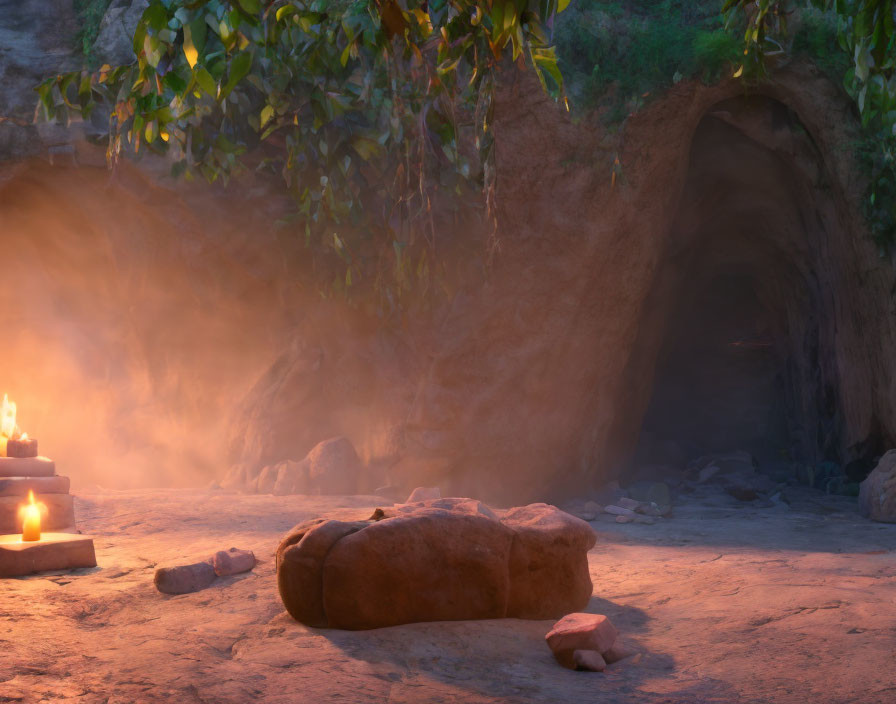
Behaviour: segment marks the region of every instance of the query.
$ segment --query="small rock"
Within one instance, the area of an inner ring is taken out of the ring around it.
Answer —
[[[602,653],[610,650],[616,642],[618,631],[605,615],[581,613],[572,613],[557,621],[545,638],[555,657],[560,664],[570,669],[576,669],[575,651],[588,650]]]
[[[755,490],[749,487],[736,485],[726,486],[725,491],[730,495],[736,499],[744,502],[756,500],[759,496]]]
[[[575,650],[573,653],[573,661],[576,669],[581,670],[601,672],[606,669],[607,663],[599,652],[594,650]]]
[[[697,481],[701,483],[708,481],[712,477],[720,471],[719,467],[713,464],[711,464],[706,467],[700,470]]]
[[[220,551],[214,554],[211,561],[215,574],[220,577],[246,572],[254,568],[256,561],[253,551],[231,548],[227,551]]]
[[[634,517],[626,515],[617,515],[614,522],[621,523],[631,523],[635,521]]]
[[[642,502],[626,497],[620,497],[615,504],[623,508],[629,509],[634,511],[638,509],[642,506]]]
[[[779,507],[790,508],[787,500],[783,493],[779,491],[770,497],[770,501]]]
[[[651,502],[649,503],[643,503],[639,505],[637,512],[648,516],[659,517],[665,514],[663,512],[657,504]],[[668,506],[666,511],[668,513]]]
[[[587,501],[584,505],[583,510],[588,513],[599,514],[603,512],[603,507],[599,504],[593,501]]]
[[[215,570],[209,562],[202,562],[193,564],[157,569],[154,578],[154,584],[160,592],[168,594],[182,594],[195,592],[210,586],[216,577]]]
[[[613,646],[603,654],[603,658],[607,664],[612,664],[639,654],[636,650],[625,645],[618,639]]]
[[[411,493],[405,502],[406,504],[430,500],[442,499],[440,489],[437,487],[416,487]]]
[[[671,492],[668,484],[664,482],[656,482],[641,481],[631,484],[628,488],[629,494],[631,498],[642,503],[648,503],[652,502],[658,505],[666,505],[671,504]]]
[[[597,515],[593,513],[582,511],[584,512],[578,512],[573,515],[587,522],[591,522],[597,520]]]
[[[619,516],[628,516],[633,518],[636,515],[635,512],[630,509],[614,505],[605,506],[604,511],[607,513]]]

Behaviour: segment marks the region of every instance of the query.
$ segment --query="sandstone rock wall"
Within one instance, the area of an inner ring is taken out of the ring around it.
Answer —
[[[34,222],[58,236],[18,260],[27,270],[51,250],[55,268],[84,231],[91,250],[107,254],[82,264],[104,282],[114,259],[115,285],[106,285],[105,320],[129,318],[115,287],[152,268],[143,285],[156,287],[172,265],[180,286],[207,261],[211,241],[226,245],[227,255],[214,257],[213,276],[252,280],[250,300],[268,306],[259,329],[229,291],[217,291],[240,312],[208,314],[228,319],[226,341],[237,360],[237,326],[263,331],[268,349],[250,334],[241,339],[254,351],[241,379],[243,403],[220,410],[234,421],[219,444],[228,464],[242,465],[251,482],[265,465],[303,457],[319,440],[348,435],[365,461],[379,465],[393,485],[441,485],[446,491],[519,501],[590,485],[624,471],[639,438],[666,343],[675,333],[676,310],[696,304],[715,273],[750,276],[774,328],[774,353],[783,372],[792,451],[809,460],[836,459],[861,479],[871,458],[896,442],[896,309],[892,260],[879,257],[857,213],[864,186],[849,146],[857,135],[854,111],[846,95],[807,65],[784,66],[746,98],[741,83],[681,83],[629,120],[620,141],[606,135],[596,116],[574,122],[527,77],[508,75],[496,115],[500,231],[498,264],[483,281],[461,287],[444,308],[399,330],[385,329],[369,316],[308,299],[295,282],[302,274],[253,255],[244,235],[220,221],[258,228],[273,254],[284,244],[269,225],[278,205],[270,184],[225,205],[221,194],[191,192],[161,216],[158,208],[172,193],[148,189],[134,201],[116,175],[107,185],[99,168],[84,179],[73,173],[5,169],[4,224],[16,221],[17,237],[33,246]],[[71,133],[33,127],[34,85],[52,71],[77,67],[72,2],[5,4],[0,4],[0,157],[46,153],[46,146],[74,140]],[[114,0],[101,27],[97,50],[121,61],[129,51],[121,28],[140,13],[142,1]],[[165,368],[165,351],[149,341],[151,325],[166,329],[167,306],[137,324],[150,367]],[[78,280],[70,271],[45,288],[68,305],[96,296],[75,283],[75,296],[59,282]],[[213,217],[196,216],[187,233],[179,229],[195,197]],[[101,166],[102,158],[74,138],[76,161]],[[249,226],[230,206],[253,199],[260,203]],[[159,252],[149,241],[154,230],[178,232]],[[201,275],[196,299],[209,303],[214,297]],[[132,242],[126,230],[143,233]]]
[[[782,130],[755,117],[739,83],[679,85],[630,121],[620,156],[621,174],[610,188],[613,154],[602,149],[599,131],[587,120],[574,124],[526,84],[517,84],[500,103],[497,132],[502,244],[501,268],[479,297],[458,311],[411,416],[409,446],[423,457],[448,457],[448,474],[468,489],[488,495],[539,496],[604,480],[621,470],[634,448],[647,404],[670,303],[685,292],[682,287],[699,268],[750,269],[758,281],[758,292],[780,316],[776,344],[791,369],[789,403],[796,421],[795,434],[809,458],[834,452],[844,463],[863,459],[896,440],[895,318],[892,263],[879,257],[856,212],[863,186],[847,146],[855,136],[855,121],[846,97],[808,66],[793,65],[779,70],[758,92],[758,112],[778,104],[794,113],[795,126]],[[818,415],[824,396],[832,397],[826,426]],[[709,247],[709,231],[722,238],[721,246]],[[728,144],[729,154],[713,151]]]

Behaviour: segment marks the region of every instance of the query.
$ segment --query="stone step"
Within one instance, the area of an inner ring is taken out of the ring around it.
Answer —
[[[45,457],[22,458],[6,457],[0,457],[0,478],[7,477],[49,477],[55,475],[55,462]]]
[[[62,476],[51,476],[47,477],[0,477],[0,496],[27,496],[29,490],[34,491],[37,496],[45,494],[68,494],[70,490],[70,478]]]
[[[74,528],[75,522],[73,503],[73,497],[68,494],[44,494],[36,496],[36,500],[46,505],[48,511],[41,516],[41,525],[42,531],[50,531]],[[0,533],[7,534],[20,533],[22,528],[21,521],[18,515],[19,509],[25,502],[21,496],[0,496]]]
[[[76,534],[60,533],[44,533],[39,541],[23,543],[18,534],[0,535],[0,577],[22,576],[44,571],[97,566],[93,541],[90,537]]]

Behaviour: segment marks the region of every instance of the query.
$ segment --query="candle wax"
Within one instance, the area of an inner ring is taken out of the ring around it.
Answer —
[[[39,506],[32,504],[24,507],[24,518],[22,536],[22,541],[27,542],[40,540],[41,531]]]

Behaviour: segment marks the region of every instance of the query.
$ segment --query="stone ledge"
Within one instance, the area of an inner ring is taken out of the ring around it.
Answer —
[[[83,535],[63,533],[44,533],[39,541],[24,543],[18,534],[0,535],[0,577],[9,577],[22,576],[44,571],[96,566],[95,550],[92,538]]]
[[[0,478],[0,497],[9,496],[15,496],[20,497],[27,496],[29,490],[33,490],[38,497],[45,494],[68,494],[70,490],[70,478],[62,476],[53,476],[49,477],[6,477]]]
[[[55,476],[55,462],[46,457],[38,456],[40,457],[26,458],[0,457],[0,478],[9,477],[46,477]]]

